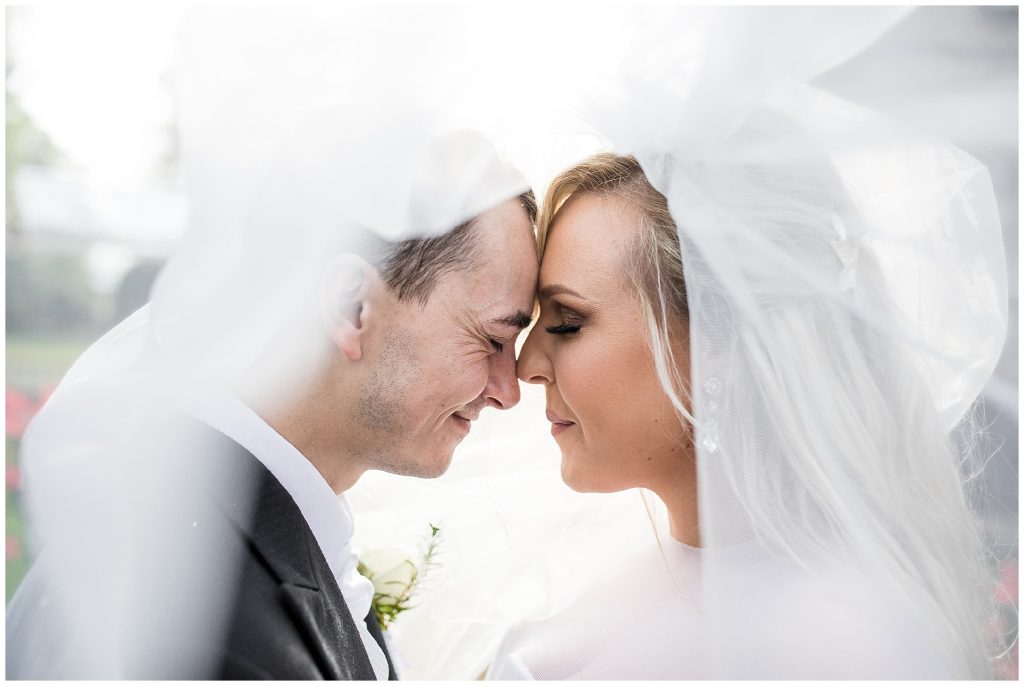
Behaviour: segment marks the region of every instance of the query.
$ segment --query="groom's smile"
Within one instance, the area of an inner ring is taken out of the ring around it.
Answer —
[[[479,410],[471,415],[468,410],[457,412],[452,414],[452,419],[456,420],[457,424],[468,433],[471,427],[471,423],[477,419],[479,415]]]
[[[368,318],[376,317],[377,330],[367,332],[362,401],[360,444],[376,443],[372,452],[366,451],[371,468],[423,477],[437,477],[446,471],[454,451],[485,407],[508,409],[519,403],[520,393],[516,375],[515,342],[521,331],[530,324],[538,266],[531,219],[517,198],[503,203],[471,220],[474,244],[462,253],[465,266],[442,273],[426,299],[400,299],[384,294],[377,303],[370,301],[364,312]]]
[[[471,420],[467,418],[463,417],[456,413],[456,414],[451,415],[451,419],[454,420],[456,426],[461,430],[468,434],[471,428]]]

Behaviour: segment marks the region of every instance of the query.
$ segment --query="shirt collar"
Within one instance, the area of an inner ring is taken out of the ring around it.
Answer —
[[[246,449],[266,467],[292,497],[313,534],[345,599],[378,680],[387,680],[389,671],[386,657],[369,632],[364,620],[371,608],[374,591],[372,583],[358,572],[358,558],[353,551],[354,518],[343,496],[334,492],[320,473],[304,455],[254,411],[224,387],[208,381],[201,381],[183,373],[179,378],[188,380],[177,386],[183,401],[183,410],[196,419],[217,430]]]
[[[298,507],[321,549],[334,576],[340,581],[349,554],[354,528],[353,516],[342,497],[334,493],[322,475],[304,455],[239,399],[225,389],[206,386],[200,392],[192,391],[186,394],[185,411],[233,440],[250,452],[265,466],[289,493]]]

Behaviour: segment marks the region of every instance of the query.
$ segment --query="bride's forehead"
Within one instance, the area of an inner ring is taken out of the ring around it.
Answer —
[[[541,272],[553,269],[566,269],[575,264],[581,270],[620,273],[622,262],[640,226],[638,213],[626,202],[619,197],[586,195],[574,199],[561,210],[552,224],[546,239]]]

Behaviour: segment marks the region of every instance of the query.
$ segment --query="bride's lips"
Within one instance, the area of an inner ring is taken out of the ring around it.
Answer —
[[[551,411],[547,409],[546,414],[547,418],[552,424],[551,432],[552,436],[556,436],[576,424],[574,422],[564,419]]]

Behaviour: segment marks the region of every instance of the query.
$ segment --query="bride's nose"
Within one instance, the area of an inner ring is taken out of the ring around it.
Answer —
[[[517,361],[517,377],[523,381],[530,383],[552,383],[554,378],[553,369],[549,358],[543,348],[541,341],[542,328],[535,326],[524,343]]]

